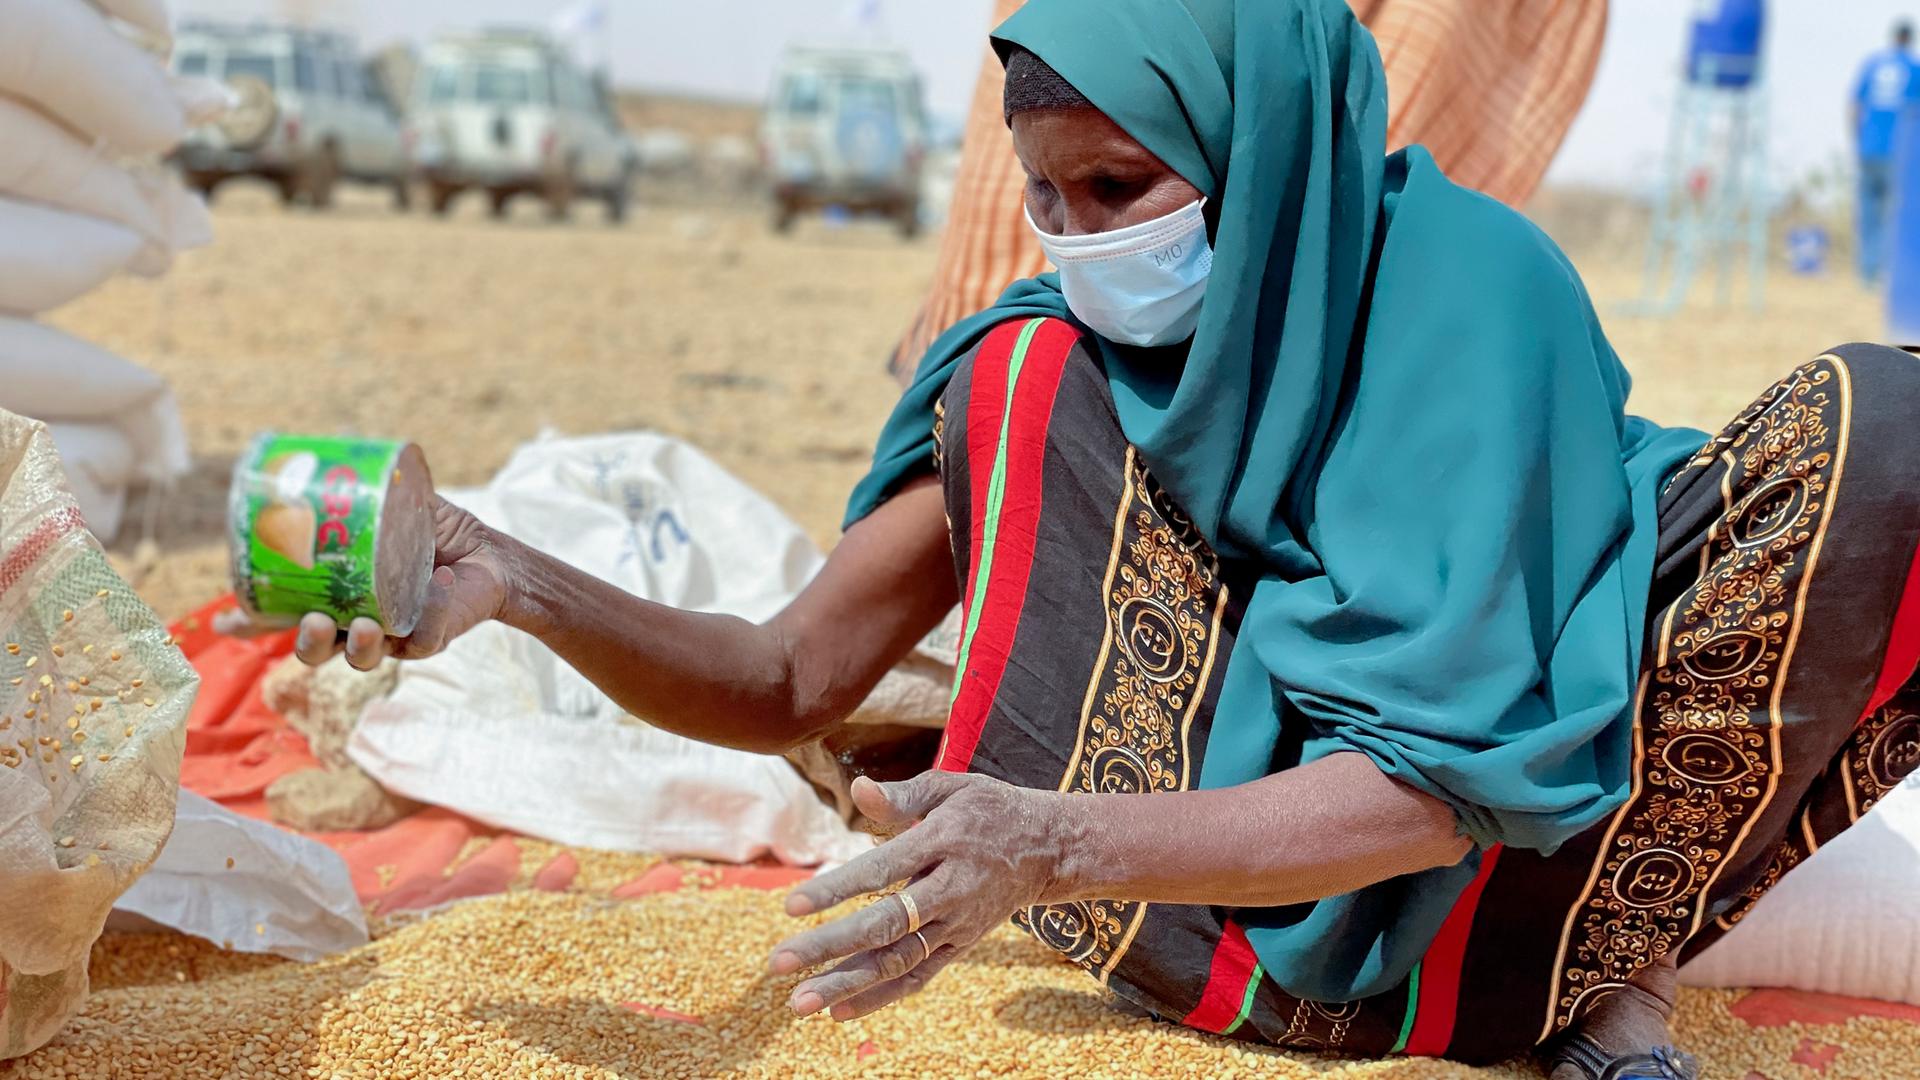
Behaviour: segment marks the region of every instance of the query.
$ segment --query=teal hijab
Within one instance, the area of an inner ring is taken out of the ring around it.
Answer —
[[[1374,43],[1341,0],[1030,0],[993,38],[1031,51],[1206,196],[1216,210],[1215,257],[1195,336],[1185,347],[1143,351],[1088,336],[1104,365],[1126,437],[1248,590],[1199,779],[1203,788],[1241,784],[1335,752],[1365,752],[1388,774],[1451,805],[1477,850],[1460,865],[1397,878],[1352,894],[1288,908],[1235,912],[1267,970],[1290,994],[1335,1002],[1387,990],[1411,972],[1488,848],[1497,844],[1548,852],[1612,812],[1628,792],[1632,702],[1651,574],[1658,486],[1705,438],[1625,416],[1629,378],[1604,336],[1576,272],[1552,243],[1516,212],[1450,182],[1421,147],[1387,156],[1385,79]],[[872,471],[851,497],[849,525],[931,465],[933,406],[958,363],[995,324],[1022,317],[1071,317],[1053,274],[1014,284],[993,308],[956,326],[933,345],[882,434]]]

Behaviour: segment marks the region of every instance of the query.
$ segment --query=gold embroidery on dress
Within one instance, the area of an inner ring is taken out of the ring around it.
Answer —
[[[1358,1001],[1335,1003],[1302,1000],[1297,1003],[1286,1032],[1275,1040],[1276,1045],[1287,1048],[1321,1052],[1339,1051],[1342,1047],[1353,1023],[1361,1011],[1362,1003]]]
[[[1189,521],[1172,504],[1129,448],[1123,468],[1127,481],[1115,515],[1113,544],[1102,589],[1108,618],[1083,704],[1079,733],[1058,790],[1065,792],[1136,793],[1184,790],[1191,784],[1189,736],[1214,665],[1227,596],[1214,555]],[[1129,948],[1147,910],[1146,904],[1099,900],[1034,908],[1015,918],[1043,942],[1084,967],[1104,982]]]
[[[1844,465],[1849,417],[1848,376],[1843,361],[1829,355],[1805,366],[1752,406],[1685,467],[1693,471],[1720,464],[1729,471],[1721,490],[1732,493],[1731,472],[1738,468],[1747,494],[1727,507],[1706,541],[1713,557],[1701,579],[1668,612],[1640,691],[1631,795],[1608,827],[1585,892],[1567,917],[1542,1038],[1569,1024],[1596,998],[1617,989],[1647,962],[1680,948],[1703,924],[1701,902],[1773,797],[1780,779],[1779,709],[1809,586]],[[1775,879],[1793,864],[1791,854],[1766,872]]]
[[[1842,753],[1836,772],[1823,776],[1820,783],[1837,782],[1842,786],[1847,810],[1847,824],[1857,823],[1876,803],[1920,766],[1920,713],[1916,713],[1915,687],[1911,686],[1856,727]],[[1803,801],[1796,836],[1791,832],[1759,878],[1739,895],[1733,907],[1715,920],[1720,928],[1729,930],[1747,915],[1755,903],[1787,873],[1817,850],[1822,841],[1816,834],[1811,812],[1823,803],[1818,784]]]

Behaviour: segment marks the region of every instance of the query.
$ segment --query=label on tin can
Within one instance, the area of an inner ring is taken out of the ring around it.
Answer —
[[[392,634],[405,635],[417,620],[432,559],[431,487],[420,451],[404,442],[267,433],[256,438],[236,466],[229,507],[235,591],[242,604],[263,622],[291,624],[310,611],[326,612],[343,626],[358,616],[375,619]]]

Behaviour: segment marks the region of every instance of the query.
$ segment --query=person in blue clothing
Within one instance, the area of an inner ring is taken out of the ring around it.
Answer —
[[[1862,278],[1870,283],[1878,280],[1884,255],[1886,224],[1891,208],[1894,174],[1893,154],[1896,129],[1901,109],[1920,92],[1920,79],[1916,78],[1916,60],[1910,50],[1914,30],[1909,22],[1901,21],[1894,26],[1890,47],[1875,52],[1864,62],[1854,90],[1852,113],[1858,155],[1858,265]]]

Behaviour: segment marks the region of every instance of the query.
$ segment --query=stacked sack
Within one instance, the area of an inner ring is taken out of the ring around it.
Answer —
[[[97,287],[118,272],[153,277],[166,272],[176,253],[210,241],[208,212],[159,161],[193,125],[217,118],[228,107],[228,92],[215,82],[170,77],[162,60],[171,46],[168,15],[160,0],[0,0],[0,407],[47,422],[64,464],[69,483],[91,528],[103,541],[116,535],[130,484],[171,482],[190,468],[189,451],[176,405],[162,379],[143,368],[31,319]]]

